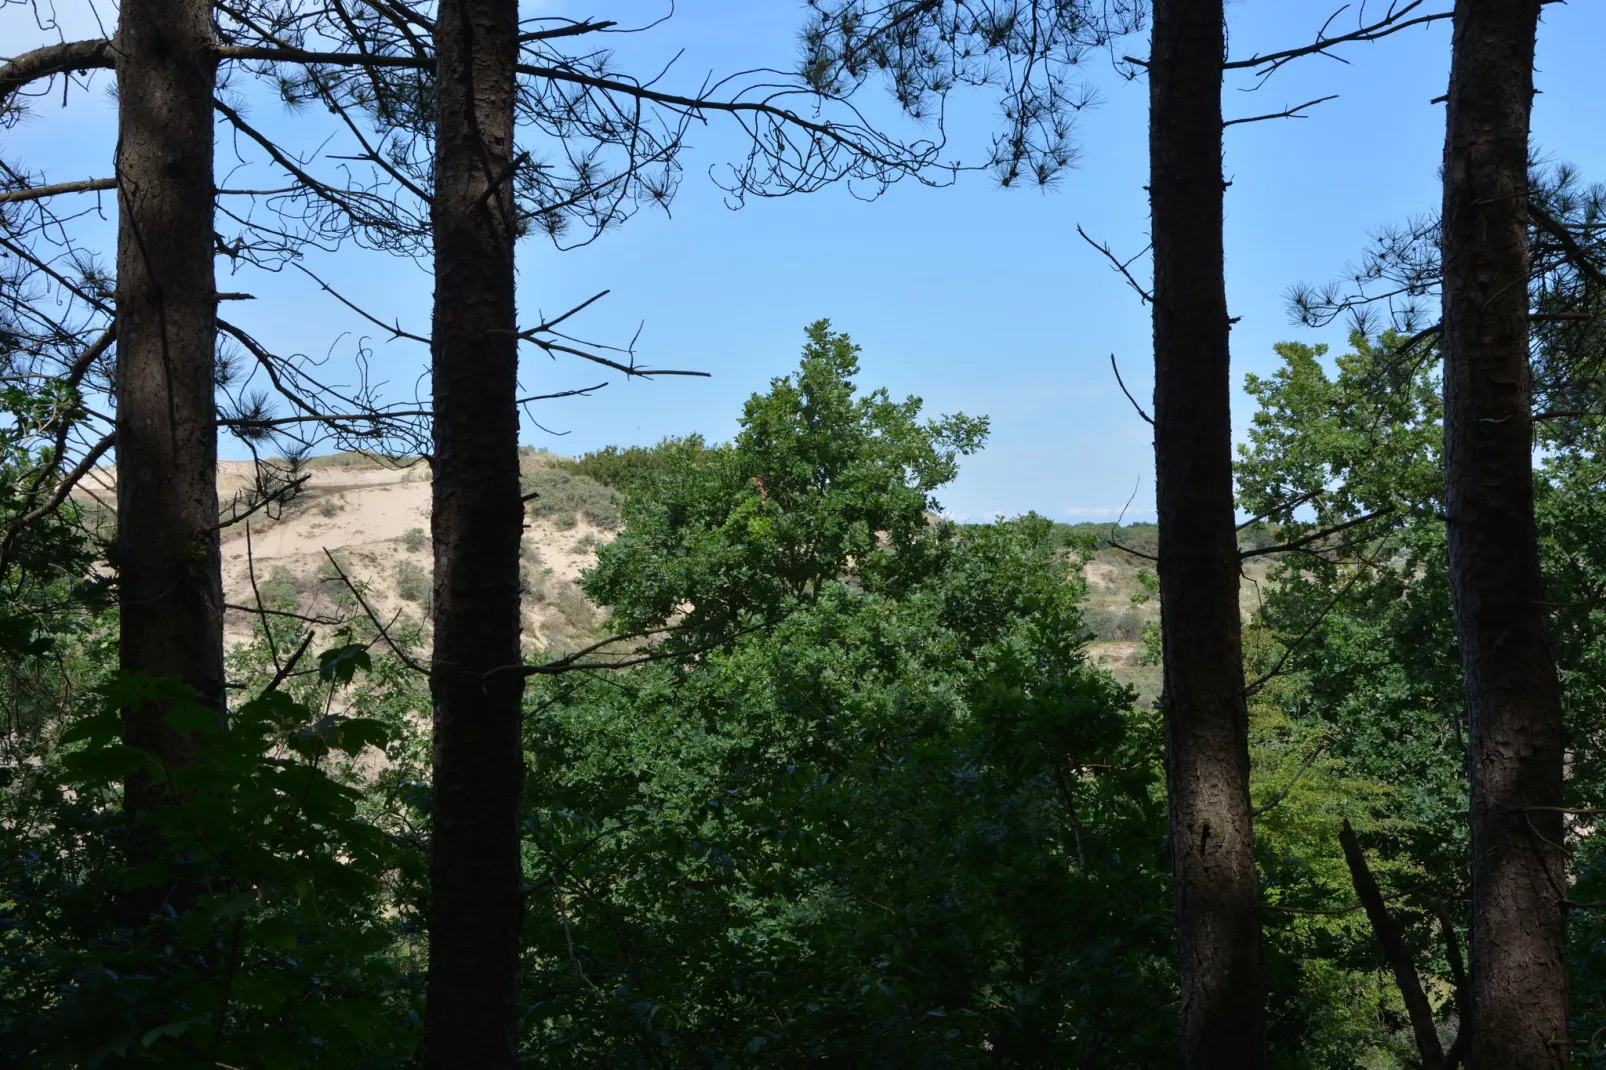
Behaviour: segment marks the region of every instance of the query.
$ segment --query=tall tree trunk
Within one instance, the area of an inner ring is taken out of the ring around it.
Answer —
[[[1449,566],[1470,725],[1472,900],[1471,954],[1473,1025],[1468,1065],[1474,1069],[1563,1067],[1567,1062],[1565,863],[1561,814],[1551,809],[1563,803],[1563,740],[1558,681],[1549,642],[1534,518],[1528,321],[1527,158],[1534,50],[1540,0],[1459,0],[1455,8],[1445,156],[1442,228],[1446,499]]]
[[[433,694],[434,706],[434,797],[425,1048],[425,1066],[479,1069],[515,1065],[517,972],[523,920],[518,818],[523,770],[520,735],[522,692],[519,635],[518,550],[523,518],[518,471],[517,363],[512,179],[518,15],[516,0],[455,0],[440,7],[434,34],[438,60],[436,174],[432,211],[436,285],[433,323],[434,479],[432,522],[435,552]]]
[[[116,159],[118,187],[117,318],[117,564],[120,587],[120,663],[123,670],[178,679],[194,687],[204,701],[223,711],[224,685],[214,385],[216,299],[213,226],[213,94],[216,72],[209,4],[203,0],[124,0],[115,51],[120,131]],[[149,749],[171,767],[192,760],[192,740],[164,723],[165,705],[152,703],[124,711],[124,742]],[[138,776],[126,783],[125,809],[134,816],[161,804],[163,784]]]
[[[1185,1067],[1249,1070],[1263,1063],[1263,1005],[1257,888],[1253,852],[1230,431],[1229,328],[1224,279],[1221,91],[1225,42],[1223,0],[1155,0],[1150,61],[1150,188],[1154,272],[1155,428],[1167,763],[1181,983],[1181,1019]]]

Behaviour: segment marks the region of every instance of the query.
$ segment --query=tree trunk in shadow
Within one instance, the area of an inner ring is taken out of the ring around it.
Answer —
[[[436,176],[432,211],[436,282],[433,323],[434,471],[432,524],[435,550],[433,694],[434,798],[424,1056],[428,1068],[511,1068],[516,1060],[517,980],[522,918],[519,818],[523,769],[520,732],[523,679],[519,672],[518,548],[523,515],[518,474],[517,352],[514,283],[515,222],[512,183],[518,12],[516,0],[463,0],[440,6],[434,33],[438,62]]]
[[[1340,833],[1340,841],[1353,886],[1366,913],[1374,934],[1392,971],[1411,1023],[1413,1036],[1421,1061],[1421,1070],[1446,1070],[1444,1050],[1438,1034],[1432,1010],[1420,982],[1414,961],[1405,943],[1403,931],[1399,923],[1389,911],[1350,822],[1345,818]]]
[[[1442,228],[1446,499],[1449,569],[1464,676],[1468,716],[1472,877],[1471,983],[1477,1022],[1470,1041],[1469,1066],[1475,1069],[1565,1067],[1567,1056],[1565,861],[1561,813],[1563,798],[1563,737],[1557,676],[1551,653],[1534,518],[1528,312],[1527,171],[1533,59],[1540,0],[1459,0],[1455,10],[1445,153]]]
[[[1154,270],[1155,436],[1168,785],[1180,964],[1183,1065],[1193,1070],[1251,1070],[1263,1063],[1263,1006],[1258,899],[1253,851],[1230,430],[1229,324],[1224,282],[1221,90],[1224,41],[1222,0],[1155,0],[1150,61],[1150,189]]]
[[[120,132],[116,160],[118,191],[116,418],[117,566],[120,597],[120,667],[126,671],[181,680],[221,713],[224,709],[223,618],[219,547],[214,382],[216,300],[213,224],[213,94],[216,72],[209,4],[201,0],[124,0],[115,50]],[[147,703],[124,711],[123,742],[149,750],[170,769],[193,761],[193,739],[166,724],[167,703]],[[134,818],[162,805],[168,790],[161,780],[139,775],[125,783],[124,810]]]

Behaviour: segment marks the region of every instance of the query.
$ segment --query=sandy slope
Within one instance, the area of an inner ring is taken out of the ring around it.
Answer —
[[[224,599],[233,607],[254,607],[252,573],[260,586],[280,568],[289,570],[301,589],[296,611],[309,616],[340,616],[337,599],[345,587],[331,570],[326,552],[333,554],[382,620],[427,620],[422,604],[402,599],[397,576],[409,564],[428,573],[432,566],[429,540],[431,488],[427,466],[400,469],[376,464],[314,468],[301,494],[284,508],[260,513],[222,530]],[[580,571],[595,558],[591,545],[611,539],[613,534],[594,528],[583,519],[564,531],[548,520],[531,520],[526,525],[525,643],[530,648],[558,644],[597,616],[573,587]],[[251,462],[221,462],[219,468],[219,497],[225,505],[252,482]],[[226,640],[231,646],[251,636],[253,613],[231,608],[226,619]],[[88,488],[105,503],[115,501],[115,469],[109,466],[92,473]],[[407,550],[407,534],[417,528],[423,539],[416,550]]]

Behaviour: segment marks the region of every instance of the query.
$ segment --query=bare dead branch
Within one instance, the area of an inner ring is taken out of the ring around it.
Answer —
[[[225,603],[226,609],[255,615],[261,613],[276,617],[281,617],[324,626],[332,626],[342,623],[339,619],[328,617],[306,615],[289,611],[264,608],[260,609],[255,607],[229,603]]]
[[[1254,694],[1266,684],[1281,674],[1286,664],[1303,643],[1310,637],[1332,611],[1366,573],[1358,568],[1355,573],[1340,589],[1300,635],[1296,636],[1292,642],[1285,643],[1283,651],[1274,665],[1267,671],[1245,686],[1244,693],[1246,697]]]
[[[1312,54],[1326,54],[1328,49],[1340,44],[1374,41],[1412,27],[1450,18],[1453,13],[1448,11],[1407,18],[1410,13],[1422,5],[1423,0],[1413,0],[1402,8],[1392,9],[1381,19],[1349,33],[1332,37],[1326,36],[1326,28],[1343,8],[1331,15],[1312,43],[1292,49],[1252,56],[1244,60],[1228,61],[1223,64],[1224,69],[1256,69],[1262,80],[1281,67],[1296,59]]]
[[[711,377],[711,373],[701,371],[646,368],[632,363],[628,364],[563,343],[549,341],[536,337],[525,337],[521,335],[521,340],[529,342],[551,355],[560,353],[586,360],[636,378],[650,378],[661,376]]]
[[[1319,496],[1320,491],[1312,491],[1300,495],[1286,502],[1280,504],[1237,525],[1235,530],[1241,531],[1272,516],[1295,508]]]
[[[516,672],[525,677],[562,674],[575,671],[596,670],[617,670],[659,661],[684,658],[711,651],[745,636],[771,627],[784,618],[776,617],[716,638],[706,643],[690,647],[678,647],[663,651],[637,651],[619,655],[616,661],[589,661],[585,659],[611,645],[656,634],[672,633],[684,630],[684,626],[666,626],[608,637],[563,657],[537,665],[502,666],[484,673],[484,678],[507,672]]]
[[[1112,351],[1110,355],[1111,366],[1121,390],[1138,414],[1144,421],[1153,426],[1154,421],[1135,399],[1125,385],[1117,364],[1116,358]]]
[[[530,339],[539,334],[551,333],[558,326],[565,321],[611,293],[611,290],[603,290],[578,304],[556,317],[520,332],[520,339]]]
[[[1141,551],[1121,543],[1117,542],[1112,538],[1107,537],[1106,540],[1113,547],[1133,556],[1158,563],[1160,559],[1158,556]]]
[[[216,529],[221,530],[243,521],[261,510],[291,497],[311,478],[310,474],[295,479],[265,495],[251,505],[242,513],[237,514],[219,522]]]
[[[115,430],[106,434],[80,458],[79,462],[61,479],[55,490],[45,502],[15,518],[7,527],[5,537],[0,543],[0,575],[8,564],[16,539],[26,527],[57,509],[66,501],[72,490],[115,442]]]
[[[392,325],[386,324],[345,297],[318,276],[301,264],[294,264],[296,268],[315,282],[319,287],[338,301],[365,319],[391,334],[393,338],[411,340],[427,345],[432,344],[429,337],[400,329],[399,323]]]
[[[388,627],[381,623],[370,605],[356,585],[346,574],[328,548],[324,546],[323,551],[330,564],[340,579],[355,598],[380,636],[402,664],[410,670],[425,676],[430,676],[430,670],[420,665],[401,649],[391,636]]]
[[[1243,124],[1283,118],[1292,118],[1301,119],[1309,117],[1301,113],[1310,108],[1333,99],[1337,99],[1338,94],[1331,94],[1283,110],[1278,112],[1227,120],[1222,123],[1223,128]]]
[[[518,39],[520,44],[575,36],[612,29],[619,24],[613,20],[603,20],[594,22],[587,20],[560,27],[544,30],[521,33]]]
[[[0,192],[0,203],[16,203],[42,199],[64,194],[111,190],[116,188],[116,178],[84,179],[83,180]]]
[[[310,645],[315,635],[313,631],[309,629],[303,636],[297,648],[276,671],[275,675],[263,691],[263,695],[273,692],[289,677]]]
[[[1128,260],[1122,261],[1113,253],[1108,244],[1095,242],[1078,224],[1076,230],[1085,241],[1109,260],[1115,270],[1123,276],[1127,282],[1139,295],[1144,304],[1152,303],[1152,293],[1144,289],[1131,274],[1129,266],[1148,252],[1152,246],[1147,246]]]

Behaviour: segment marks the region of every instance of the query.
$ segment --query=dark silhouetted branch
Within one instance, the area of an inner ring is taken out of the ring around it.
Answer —
[[[250,504],[246,510],[219,522],[217,528],[221,530],[243,521],[263,509],[280,502],[288,500],[311,478],[310,474],[290,481],[264,495],[255,502]]]
[[[1153,426],[1154,421],[1135,399],[1125,385],[1117,364],[1115,356],[1112,351],[1110,358],[1112,368],[1120,388],[1137,413],[1144,421]]]
[[[73,489],[115,442],[115,431],[107,433],[81,457],[79,461],[61,480],[54,491],[46,501],[15,518],[7,527],[4,539],[0,544],[0,575],[9,564],[11,553],[17,538],[26,527],[57,509],[66,501]]]
[[[1267,802],[1251,811],[1251,817],[1257,819],[1283,802],[1302,778],[1329,745],[1324,741],[1314,748],[1287,783],[1272,796]]]
[[[100,39],[55,44],[36,49],[12,58],[0,67],[0,106],[8,103],[10,98],[28,83],[68,72],[92,69],[110,69],[115,61],[110,40]]]
[[[1312,491],[1280,504],[1237,525],[1236,530],[1241,531],[1268,518],[1273,515],[1293,509],[1319,496],[1322,491]]]
[[[1343,822],[1339,837],[1354,888],[1365,910],[1374,933],[1391,968],[1411,1022],[1414,1039],[1425,1070],[1443,1070],[1444,1054],[1432,1013],[1398,921],[1389,911],[1365,858],[1351,824],[1346,817]]]
[[[1552,237],[1567,255],[1569,262],[1581,273],[1585,275],[1598,286],[1606,288],[1606,274],[1595,260],[1578,242],[1565,226],[1537,204],[1530,200],[1529,215],[1536,225]],[[1584,313],[1586,319],[1591,317]]]
[[[0,192],[0,203],[15,203],[42,199],[58,195],[83,192],[113,190],[116,186],[116,178],[85,179],[83,180]]]
[[[1145,304],[1153,302],[1152,294],[1143,288],[1131,274],[1129,266],[1148,252],[1152,246],[1147,246],[1137,254],[1125,261],[1119,260],[1107,244],[1094,241],[1078,224],[1077,232],[1086,242],[1108,259],[1116,271],[1122,275],[1130,286],[1136,291]]]
[[[324,546],[323,551],[330,564],[340,579],[355,598],[378,633],[392,652],[405,667],[424,676],[430,676],[430,670],[422,666],[403,651],[390,635],[388,627],[380,622],[374,611],[355,583],[348,577],[328,548]]]
[[[1422,5],[1423,0],[1413,0],[1403,7],[1389,12],[1381,19],[1349,33],[1332,37],[1326,37],[1327,26],[1346,8],[1341,8],[1328,19],[1312,43],[1296,48],[1254,56],[1244,60],[1228,61],[1223,64],[1224,69],[1256,69],[1263,79],[1293,60],[1312,54],[1326,54],[1328,49],[1339,44],[1374,41],[1411,27],[1451,18],[1452,12],[1447,11],[1407,18],[1410,13]],[[1339,56],[1329,56],[1344,62]]]
[[[1243,124],[1283,118],[1307,118],[1308,116],[1301,114],[1304,110],[1324,102],[1337,98],[1338,94],[1330,94],[1278,112],[1227,120],[1222,123],[1223,128]]]
[[[666,626],[608,637],[563,657],[537,665],[502,666],[487,672],[486,677],[505,672],[517,672],[525,677],[556,675],[585,670],[617,670],[659,661],[684,658],[711,651],[728,644],[743,636],[772,627],[782,618],[777,617],[718,637],[704,644],[657,651],[637,651],[619,655],[615,661],[585,661],[608,646],[625,641],[684,630],[683,626]]]
[[[1395,512],[1395,507],[1390,506],[1333,526],[1317,531],[1286,543],[1240,551],[1239,555],[1240,559],[1295,551],[1333,535]]]

